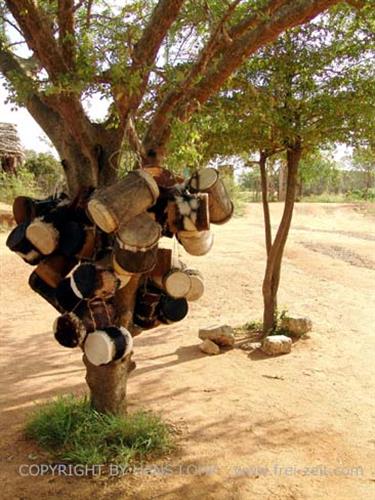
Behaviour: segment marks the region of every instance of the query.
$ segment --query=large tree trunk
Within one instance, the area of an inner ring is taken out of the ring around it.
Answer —
[[[86,381],[90,389],[91,399],[92,406],[99,412],[121,415],[125,414],[127,410],[127,382],[129,373],[135,368],[135,363],[131,360],[132,352],[121,361],[102,366],[96,366],[90,363],[84,355],[83,360],[86,366]],[[133,337],[136,332],[132,322],[135,303],[135,298],[139,283],[139,277],[134,277],[125,287],[119,290],[115,297],[116,301],[117,322],[118,326],[122,326],[128,329]]]
[[[287,152],[287,183],[286,196],[283,215],[274,241],[269,252],[263,284],[264,314],[263,317],[263,334],[266,335],[276,327],[277,297],[277,293],[279,285],[282,258],[290,227],[292,218],[295,199],[299,161],[301,156],[301,145],[299,141],[294,146],[289,148]]]
[[[83,361],[86,367],[86,381],[90,390],[90,398],[93,408],[100,412],[122,415],[126,413],[127,403],[127,382],[129,373],[135,368],[135,363],[131,360],[132,352],[122,360],[101,366],[96,366],[89,362],[87,358],[83,355]],[[73,155],[63,162],[70,193],[74,194],[87,185],[95,187],[107,184],[115,179],[116,163],[118,159],[118,152],[113,149],[120,146],[114,141],[113,148],[105,149],[99,145],[107,140],[105,136],[99,136],[97,151],[97,173],[91,176],[87,174],[87,159],[84,165],[73,162]],[[127,285],[119,290],[115,296],[116,314],[116,325],[126,327],[134,337],[135,330],[132,321],[136,292],[140,280],[135,276]],[[68,147],[71,143],[69,135],[68,139],[62,142]],[[78,148],[77,153],[81,154]],[[96,183],[92,182],[96,179]]]

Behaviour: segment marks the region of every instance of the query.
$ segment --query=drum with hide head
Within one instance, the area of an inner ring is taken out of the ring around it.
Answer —
[[[146,212],[135,217],[128,222],[121,225],[116,235],[114,250],[115,263],[125,271],[133,274],[150,272],[156,266],[157,252],[157,245],[161,235],[161,227]]]
[[[157,184],[151,175],[143,170],[134,170],[128,174],[121,180],[115,184],[98,189],[93,195],[88,204],[87,210],[91,218],[99,228],[108,233],[114,232],[118,230],[121,224],[127,223],[134,217],[145,211],[155,203],[159,195],[159,190]]]
[[[231,217],[233,213],[234,207],[223,181],[220,179],[218,171],[213,168],[207,168],[193,174],[189,182],[190,189],[194,192],[204,192],[209,194],[209,206],[210,222],[218,224],[222,224],[228,221]]]

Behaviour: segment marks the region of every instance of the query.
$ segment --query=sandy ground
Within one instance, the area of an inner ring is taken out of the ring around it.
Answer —
[[[141,407],[156,410],[180,429],[177,454],[158,462],[158,473],[164,465],[165,474],[139,474],[110,479],[20,475],[19,466],[43,463],[39,450],[23,437],[23,422],[36,403],[64,393],[85,394],[84,372],[79,351],[66,350],[54,342],[50,330],[56,312],[28,289],[27,282],[30,268],[4,247],[5,235],[1,235],[1,432],[1,497],[7,499],[88,498],[94,495],[99,499],[139,498],[192,499],[364,499],[375,497],[375,435],[374,406],[375,243],[374,220],[350,205],[298,204],[286,253],[279,298],[280,307],[310,316],[315,326],[311,335],[295,344],[291,354],[271,359],[236,348],[215,357],[204,356],[198,349],[197,328],[217,322],[237,325],[260,318],[262,310],[261,283],[265,263],[261,207],[249,204],[244,217],[234,219],[223,227],[215,226],[215,246],[209,255],[200,258],[186,257],[186,261],[197,266],[206,278],[207,290],[204,298],[192,305],[188,319],[172,327],[163,327],[144,333],[134,341],[137,367],[129,382],[130,412]],[[272,214],[275,222],[281,214],[281,205],[272,204]]]

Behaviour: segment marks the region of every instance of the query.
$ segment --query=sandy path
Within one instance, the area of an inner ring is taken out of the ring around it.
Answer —
[[[38,451],[22,437],[22,422],[35,403],[66,392],[85,393],[80,352],[65,350],[56,344],[49,331],[56,312],[28,290],[27,279],[31,268],[4,249],[5,236],[1,235],[1,400],[2,411],[0,452],[1,456],[3,499],[86,498],[94,494],[97,498],[286,499],[365,499],[375,495],[374,383],[375,313],[375,242],[374,221],[348,205],[298,204],[286,254],[279,303],[311,317],[315,326],[310,338],[299,342],[290,355],[271,359],[249,354],[238,348],[216,357],[206,357],[198,350],[197,328],[215,322],[225,322],[235,326],[261,317],[262,305],[260,292],[264,261],[261,207],[250,204],[245,217],[235,219],[223,227],[215,227],[215,245],[210,254],[202,258],[186,257],[186,261],[196,265],[206,277],[207,291],[203,299],[192,306],[188,319],[174,327],[161,327],[136,338],[135,358],[138,366],[129,383],[130,411],[143,406],[158,411],[181,428],[178,455],[165,462],[174,472],[169,475],[129,476],[114,480],[97,480],[68,477],[21,477],[18,473],[19,464],[42,463],[43,457],[35,457]],[[275,219],[280,216],[281,206],[273,203],[272,210]],[[304,476],[287,466],[305,470]]]

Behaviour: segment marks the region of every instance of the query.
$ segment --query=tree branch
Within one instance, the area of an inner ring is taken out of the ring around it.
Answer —
[[[6,0],[7,6],[20,27],[22,32],[29,47],[37,56],[43,66],[51,77],[52,81],[56,81],[57,77],[62,73],[67,73],[69,69],[59,48],[53,35],[50,19],[36,5],[34,1],[30,0]]]
[[[198,81],[187,93],[183,81],[179,90],[170,92],[164,99],[155,114],[144,139],[146,150],[155,145],[159,146],[167,141],[170,133],[170,125],[173,119],[177,117],[183,120],[187,120],[195,110],[219,90],[228,78],[246,59],[260,48],[273,41],[285,30],[308,21],[327,8],[337,3],[340,0],[299,0],[284,2],[270,2],[281,7],[274,11],[272,16],[261,20],[257,25],[234,40],[222,53],[220,59],[214,59],[207,71],[206,76]],[[254,26],[249,22],[250,27]]]
[[[145,92],[147,85],[152,65],[154,64],[157,54],[163,41],[171,26],[176,19],[185,0],[160,0],[154,10],[141,38],[135,46],[132,56],[132,64],[130,70],[130,77],[139,75],[140,82],[136,90],[132,92],[123,85],[117,85],[114,89],[114,95],[124,129],[126,126],[129,112],[137,109]]]
[[[75,67],[75,54],[76,46],[75,48],[74,15],[74,0],[58,0],[58,12],[59,34],[59,42],[62,55],[71,70]]]

